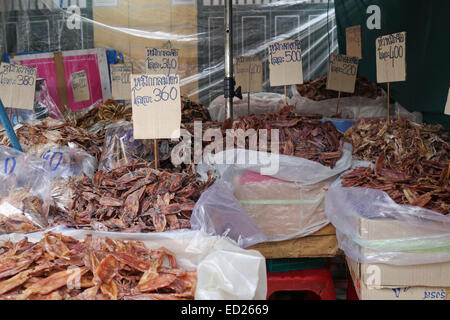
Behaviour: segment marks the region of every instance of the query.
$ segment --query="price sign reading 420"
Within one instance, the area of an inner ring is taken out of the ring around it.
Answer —
[[[406,81],[406,31],[394,34],[382,36],[376,39],[376,57],[377,79],[378,83],[394,82],[399,81]]]
[[[134,139],[161,139],[180,138],[181,114],[181,107],[179,75],[151,75],[145,74],[143,75],[132,75],[131,80],[131,93],[134,133]]]
[[[302,60],[300,44],[300,40],[288,40],[286,41],[282,41],[270,44],[268,49],[269,53],[269,60],[270,82],[270,86],[276,86],[296,84],[303,84]]]
[[[156,74],[173,75],[178,73],[178,61],[179,53],[177,49],[166,49],[150,48],[146,48],[146,74]]]

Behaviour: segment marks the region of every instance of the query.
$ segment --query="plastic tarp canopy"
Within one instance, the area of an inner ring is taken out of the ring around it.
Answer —
[[[224,1],[200,0],[145,1],[119,0],[96,1],[92,0],[35,0],[31,1],[0,1],[0,23],[5,33],[1,33],[0,54],[26,53],[36,54],[46,52],[84,50],[104,48],[117,51],[121,55],[120,62],[133,64],[133,74],[146,73],[147,48],[171,48],[179,50],[178,73],[181,79],[181,93],[208,106],[218,97],[223,95],[224,65]],[[328,53],[337,51],[337,37],[333,4],[315,0],[259,1],[233,1],[233,56],[257,55],[263,61],[263,91],[285,95],[283,86],[269,87],[268,44],[278,40],[297,39],[301,42],[304,79],[314,79],[327,73]]]

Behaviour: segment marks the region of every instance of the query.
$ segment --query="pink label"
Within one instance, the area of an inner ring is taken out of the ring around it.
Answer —
[[[65,71],[66,85],[70,110],[80,110],[89,107],[99,100],[103,101],[102,89],[100,73],[98,63],[97,55],[93,54],[63,57]],[[50,58],[43,58],[19,61],[24,65],[35,67],[37,68],[37,78],[45,78],[46,80],[50,95],[58,106],[61,105],[58,93],[54,57]],[[82,102],[75,103],[70,78],[71,74],[85,69],[89,85],[90,95],[90,100]]]

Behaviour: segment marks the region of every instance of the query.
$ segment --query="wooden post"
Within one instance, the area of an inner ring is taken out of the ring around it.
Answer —
[[[288,86],[284,85],[284,89],[285,99],[285,105],[287,105],[287,87]]]
[[[248,116],[250,113],[250,92],[248,92]]]
[[[158,139],[154,139],[154,153],[155,165],[155,169],[158,169]]]
[[[341,94],[341,91],[338,91],[338,98],[336,110],[336,115],[338,115],[339,111],[339,106]]]
[[[387,120],[389,124],[390,121],[390,84],[391,83],[387,82]]]

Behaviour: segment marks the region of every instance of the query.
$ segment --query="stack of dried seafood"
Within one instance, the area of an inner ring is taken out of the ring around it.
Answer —
[[[398,169],[392,169],[393,166],[386,163],[385,155],[383,153],[378,156],[374,169],[366,167],[357,167],[351,172],[342,177],[342,186],[347,187],[361,187],[381,190],[385,192],[397,203],[423,207],[446,215],[450,213],[450,162],[445,163],[428,160],[424,160],[420,162],[410,159],[405,159]]]
[[[196,174],[191,171],[178,173],[171,173],[167,171],[153,169],[150,163],[142,162],[136,162],[107,172],[101,170],[96,173],[91,181],[87,176],[75,183],[73,202],[70,215],[62,213],[52,217],[52,224],[64,224],[72,227],[127,232],[161,232],[168,229],[190,228],[190,217],[195,204],[203,191],[211,185],[213,181],[199,182]]]
[[[47,226],[47,217],[49,209],[49,205],[39,197],[31,193],[31,187],[26,188],[11,190],[7,196],[0,199],[0,234],[5,233],[7,234],[15,232],[20,233],[25,233],[42,230]],[[7,180],[2,180],[2,183],[7,183]]]
[[[72,127],[69,123],[47,118],[41,121],[33,121],[21,124],[15,131],[21,145],[24,151],[37,156],[41,156],[41,146],[52,143],[57,145],[64,146],[71,142],[99,160],[104,139],[104,136],[90,132],[82,128],[78,128]],[[0,134],[0,145],[12,146],[5,131],[1,129]]]
[[[0,243],[0,300],[177,300],[194,299],[197,281],[197,272],[184,270],[178,266],[175,256],[165,248],[153,250],[148,250],[144,243],[136,241],[123,241],[88,237],[83,241],[79,241],[73,238],[49,232],[39,243],[31,243],[25,239],[16,243],[6,242]],[[163,262],[167,256],[170,266],[164,266]]]
[[[312,100],[319,101],[329,99],[338,98],[338,92],[336,91],[326,89],[327,80],[326,76],[313,80],[307,81],[306,80],[303,84],[297,85],[297,89],[301,96]],[[377,85],[377,84],[366,78],[357,78],[355,86],[355,91],[353,94],[349,93],[341,92],[341,97],[359,96],[366,98],[376,99],[377,97],[382,95],[382,91]]]
[[[425,160],[430,160],[437,161],[444,164],[450,161],[450,138],[448,133],[443,131],[442,125],[420,124],[405,119],[401,120],[395,120],[388,123],[384,120],[373,120],[365,121],[363,120],[347,130],[345,134],[347,140],[353,144],[353,155],[355,159],[374,162],[380,154],[384,153],[388,161],[387,164],[393,168],[398,168],[404,160],[413,159],[418,162]]]
[[[250,115],[246,117],[240,117],[234,124],[224,122],[222,128],[227,129],[231,127],[235,130],[240,129],[245,131],[251,129],[257,130],[262,129],[267,129],[267,148],[270,148],[271,140],[271,129],[279,129],[279,153],[286,155],[299,157],[318,162],[329,167],[334,168],[337,161],[341,158],[344,140],[343,136],[330,121],[323,122],[319,120],[321,115],[296,114],[292,106],[287,106],[277,112],[259,117],[255,115]],[[263,151],[271,151],[266,149],[262,145],[258,145],[258,150]],[[250,148],[249,143],[246,141],[246,148]]]
[[[80,127],[85,129],[89,129],[95,125],[99,126],[99,125],[112,123],[117,121],[122,120],[130,121],[132,116],[132,110],[131,105],[123,103],[121,105],[114,100],[109,99],[104,102],[103,105],[97,106],[89,110],[87,113],[82,111],[84,114],[80,117],[76,119],[71,121],[73,126]],[[72,118],[76,113],[71,113]]]
[[[450,186],[449,182],[450,170],[450,138],[440,125],[419,124],[406,120],[394,120],[389,123],[384,120],[371,120],[366,122],[362,121],[348,130],[345,135],[348,140],[353,144],[353,153],[355,159],[375,162],[375,169],[359,167],[342,178],[344,187],[363,187],[377,189],[387,192],[394,201],[400,204],[408,204],[423,207],[444,214],[450,213]]]
[[[204,105],[200,103],[194,102],[190,100],[185,96],[181,96],[182,123],[190,123],[194,121],[212,121],[208,111]]]

